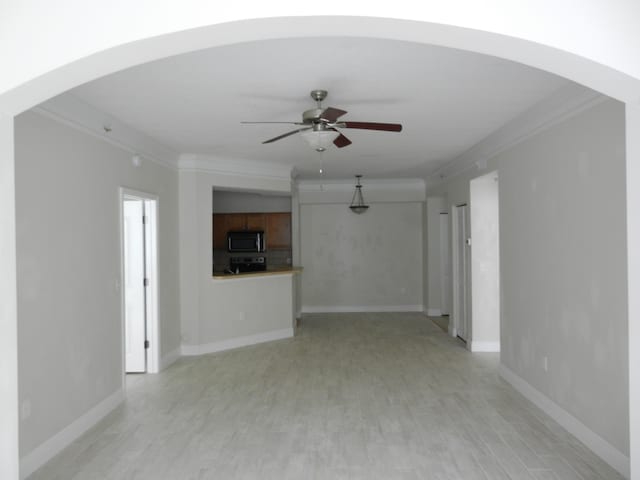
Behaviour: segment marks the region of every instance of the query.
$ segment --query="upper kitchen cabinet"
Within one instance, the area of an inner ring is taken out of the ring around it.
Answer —
[[[257,231],[266,231],[266,223],[265,216],[269,214],[261,213],[248,213],[245,220],[246,230]]]
[[[216,249],[225,249],[227,240],[226,238],[227,234],[226,217],[229,215],[223,214],[213,214],[212,226],[213,248]]]
[[[277,250],[281,249],[286,250],[291,249],[291,212],[283,212],[281,213],[271,213],[265,214],[266,218],[266,228],[265,232],[266,236],[267,250],[273,249]]]
[[[267,250],[284,250],[291,249],[291,212],[279,212],[277,213],[227,213],[213,214],[213,231],[212,233],[214,249],[227,249],[227,233],[230,231],[240,231],[244,230],[259,231],[265,232]]]

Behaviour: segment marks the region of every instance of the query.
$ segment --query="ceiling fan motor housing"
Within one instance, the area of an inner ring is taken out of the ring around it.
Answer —
[[[309,123],[320,122],[322,113],[326,110],[322,108],[316,108],[314,109],[306,110],[303,114],[302,118],[304,123]]]

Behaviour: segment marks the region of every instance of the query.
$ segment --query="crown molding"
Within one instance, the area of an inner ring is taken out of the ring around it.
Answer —
[[[35,107],[31,110],[44,116],[111,144],[121,149],[168,168],[177,169],[178,163],[178,153],[154,139],[138,131],[114,117],[84,102],[72,94],[68,92],[52,98]]]
[[[374,190],[424,190],[425,184],[424,180],[419,178],[413,178],[409,179],[362,179],[363,188]],[[355,180],[351,178],[349,179],[317,180],[299,180],[295,182],[300,192],[319,191],[353,191]]]
[[[412,179],[366,179],[362,181],[363,191],[367,203],[396,202],[424,202],[426,198],[426,191],[424,179],[414,178]],[[341,179],[339,180],[300,180],[295,182],[295,187],[298,193],[301,203],[313,204],[318,203],[342,203],[350,201],[354,191],[355,183],[354,179]]]
[[[264,162],[257,162],[246,160],[229,158],[203,154],[180,154],[178,162],[179,171],[208,173],[212,174],[283,180],[291,181],[291,174],[292,168],[288,166]]]
[[[426,185],[427,191],[450,181],[461,174],[474,169],[481,171],[487,170],[487,162],[501,153],[530,138],[562,122],[601,103],[609,98],[597,92],[577,84],[571,83],[557,91],[485,138],[456,158],[447,163],[426,178]]]

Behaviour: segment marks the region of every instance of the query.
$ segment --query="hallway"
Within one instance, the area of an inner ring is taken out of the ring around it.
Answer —
[[[127,402],[35,474],[31,480],[132,479],[448,479],[612,479],[623,478],[497,376],[498,354],[471,354],[420,313],[377,313],[373,314],[316,314],[304,316],[295,338],[198,357],[184,357],[161,374],[128,376]]]

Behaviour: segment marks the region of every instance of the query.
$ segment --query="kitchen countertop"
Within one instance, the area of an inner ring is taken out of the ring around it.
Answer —
[[[265,271],[248,272],[244,272],[236,274],[226,273],[221,271],[213,273],[213,278],[217,280],[236,279],[248,277],[259,277],[289,274],[298,274],[302,272],[303,268],[301,267],[276,267],[274,268],[269,268]]]

